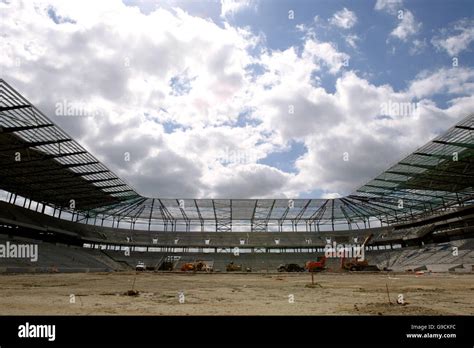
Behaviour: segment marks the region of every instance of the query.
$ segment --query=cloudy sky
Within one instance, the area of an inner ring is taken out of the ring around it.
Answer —
[[[34,1],[0,0],[0,56],[1,76],[93,154],[144,195],[173,198],[256,198],[274,198],[335,197],[349,193],[474,110],[474,8],[470,0],[443,1],[439,0],[279,1],[256,0],[232,1]]]

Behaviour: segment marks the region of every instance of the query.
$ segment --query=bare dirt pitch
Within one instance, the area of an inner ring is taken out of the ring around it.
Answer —
[[[324,273],[315,275],[316,286],[310,288],[311,278],[309,273],[297,274],[192,274],[127,272],[120,273],[45,274],[23,275],[0,275],[0,315],[7,315],[98,315],[302,315],[474,315],[474,274],[426,274],[419,276],[412,274],[336,274]],[[125,296],[135,280],[134,288],[140,292],[138,296]],[[404,305],[396,304],[399,294],[403,295]],[[388,304],[387,285],[389,290],[392,305]]]

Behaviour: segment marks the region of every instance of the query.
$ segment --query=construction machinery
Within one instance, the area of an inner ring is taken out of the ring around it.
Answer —
[[[326,257],[324,256],[320,256],[322,257],[318,257],[316,261],[310,261],[306,262],[305,267],[309,272],[317,272],[322,271],[325,269]]]
[[[301,272],[305,271],[305,268],[297,264],[283,264],[278,267],[278,272]]]
[[[227,272],[242,271],[242,265],[237,265],[232,262],[227,265],[226,270]]]
[[[365,257],[359,258],[355,257],[349,258],[341,257],[341,270],[358,271],[378,271],[377,266],[369,265],[369,261]],[[372,239],[373,235],[371,232],[365,239],[360,248],[362,255],[365,255],[365,247],[368,242]]]
[[[187,272],[185,271],[202,272],[213,272],[213,264],[212,262],[200,261],[196,261],[194,262],[188,263],[184,263],[181,268],[181,271]]]
[[[138,261],[136,267],[135,266],[136,271],[144,271],[146,270],[146,266],[145,266],[144,262],[140,261]]]

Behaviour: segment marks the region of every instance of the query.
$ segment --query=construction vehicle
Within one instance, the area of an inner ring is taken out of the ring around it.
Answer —
[[[226,266],[226,271],[228,272],[241,271],[242,269],[242,265],[237,265],[232,262],[230,263]]]
[[[325,269],[326,257],[324,256],[320,256],[322,257],[318,257],[316,261],[310,261],[306,262],[305,267],[309,272],[317,272],[322,271]]]
[[[201,261],[197,261],[195,264],[195,269],[196,271],[211,272],[213,271],[213,262]]]
[[[305,271],[305,268],[297,264],[283,264],[278,267],[278,272],[301,272]]]
[[[213,267],[212,262],[200,261],[194,261],[196,262],[186,263],[182,265],[181,270],[182,271],[187,272],[185,271],[202,272],[211,272],[213,271]]]
[[[185,272],[188,271],[195,271],[195,267],[194,263],[184,263],[181,268],[181,271]]]
[[[365,257],[363,259],[357,258],[353,258],[347,259],[344,257],[341,258],[341,270],[358,271],[378,271],[378,266],[370,265],[368,261]],[[366,237],[364,241],[360,247],[365,255],[365,247],[368,242],[372,239],[373,235],[372,233]]]
[[[140,261],[138,261],[135,269],[137,270],[135,271],[145,271],[146,269],[144,262]]]
[[[369,265],[367,260],[360,260],[355,258],[347,259],[343,257],[341,260],[341,269],[345,270],[354,271],[363,271],[367,269]]]

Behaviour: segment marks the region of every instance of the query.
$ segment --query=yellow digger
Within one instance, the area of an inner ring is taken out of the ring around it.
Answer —
[[[341,260],[341,269],[351,271],[378,271],[377,266],[369,265],[368,260],[364,257],[362,260],[358,258],[354,258],[346,259],[344,256]],[[372,239],[373,235],[372,233],[366,237],[364,241],[360,247],[363,251],[365,256],[365,247],[368,242]]]
[[[227,272],[242,271],[242,265],[237,265],[232,262],[231,262],[226,266],[226,270]]]

